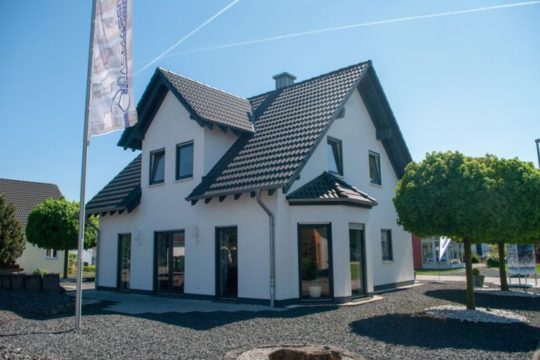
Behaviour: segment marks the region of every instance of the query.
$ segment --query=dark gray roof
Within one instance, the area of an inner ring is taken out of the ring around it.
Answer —
[[[168,91],[171,91],[190,113],[190,117],[202,126],[220,126],[234,131],[238,133],[254,133],[254,127],[251,117],[251,106],[248,100],[184,77],[159,67],[154,74],[137,107],[139,118],[138,123],[124,131],[118,144],[124,148],[141,149],[141,140],[153,119],[156,112]]]
[[[377,205],[376,199],[359,190],[342,179],[329,172],[325,172],[288,195],[286,197],[291,205],[333,205],[338,204],[355,206],[371,208],[371,207]]]
[[[53,184],[25,181],[5,179],[0,179],[0,193],[3,193],[6,200],[15,206],[15,216],[21,223],[24,229],[26,227],[27,219],[33,208],[48,198],[60,198],[62,195],[57,185]]]
[[[113,179],[87,203],[86,210],[88,214],[94,214],[126,210],[129,212],[135,208],[139,204],[141,196],[141,156],[140,154],[129,164]]]
[[[125,148],[140,149],[144,135],[167,92],[171,90],[190,113],[191,118],[203,126],[212,127],[217,124],[222,130],[233,129],[240,137],[196,187],[186,199],[193,201],[265,189],[272,190],[283,187],[285,193],[298,178],[302,169],[334,120],[341,112],[345,103],[354,91],[358,90],[366,106],[377,132],[377,139],[382,142],[397,176],[402,177],[405,167],[412,159],[385,95],[370,61],[344,68],[245,100],[162,69],[157,69],[138,105],[139,122],[134,126],[125,130],[118,144]],[[140,158],[134,160],[133,167],[126,176],[127,167],[89,203],[91,212],[107,212],[125,208],[129,211],[140,202]],[[127,178],[130,186],[116,186],[111,188],[111,183]]]
[[[311,153],[320,141],[348,98],[369,67],[369,63],[364,62],[254,97],[250,99],[256,125],[255,134],[250,137],[242,148],[225,164],[217,164],[222,168],[208,176],[186,199],[193,200],[221,195],[249,192],[258,189],[269,189],[289,186],[297,177]]]

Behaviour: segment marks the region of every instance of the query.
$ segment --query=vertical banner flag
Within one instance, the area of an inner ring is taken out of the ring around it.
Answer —
[[[105,134],[115,130],[133,126],[137,121],[137,117],[133,95],[132,74],[131,39],[131,0],[96,0],[94,31],[92,43],[93,50],[90,83],[89,127],[88,136]]]
[[[447,249],[451,242],[451,239],[447,237],[441,237],[440,240],[439,263],[441,261],[444,256]]]

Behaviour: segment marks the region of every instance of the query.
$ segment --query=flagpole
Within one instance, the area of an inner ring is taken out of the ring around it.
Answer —
[[[83,131],[83,136],[81,176],[80,197],[79,226],[78,242],[77,271],[76,299],[75,314],[75,326],[76,330],[80,330],[81,326],[82,300],[82,256],[84,240],[86,214],[85,213],[85,193],[86,181],[87,159],[87,151],[89,143],[88,134],[90,96],[93,49],[94,29],[96,6],[96,0],[92,0],[91,28],[90,35],[89,53],[87,75],[87,83],[85,107],[85,113]]]

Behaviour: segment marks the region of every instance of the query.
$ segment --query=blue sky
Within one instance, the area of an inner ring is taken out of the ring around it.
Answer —
[[[346,29],[228,48],[214,49],[221,45],[333,27],[414,16],[519,3],[519,1],[471,0],[350,1],[304,0],[241,0],[226,12],[195,34],[150,68],[138,74],[134,79],[135,97],[139,99],[157,65],[244,97],[255,95],[273,88],[272,76],[283,71],[291,72],[301,80],[368,59],[372,60],[413,157],[418,162],[430,151],[458,150],[477,157],[488,153],[536,162],[535,138],[540,138],[540,3],[448,16],[428,18]],[[0,0],[0,39],[3,47],[0,62],[0,177],[57,183],[67,199],[79,200],[82,135],[90,23],[91,1],[54,0],[46,1],[30,0],[26,1]],[[185,1],[165,0],[155,1],[133,0],[133,56],[135,72],[231,2],[231,0]],[[107,135],[93,138],[89,150],[87,188],[87,201],[137,154],[116,146],[121,131]]]

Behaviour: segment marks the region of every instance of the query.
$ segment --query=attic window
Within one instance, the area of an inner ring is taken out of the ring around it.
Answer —
[[[165,163],[165,149],[160,149],[150,153],[150,184],[156,184],[165,182],[164,181]]]
[[[372,184],[374,184],[381,185],[382,183],[381,179],[380,160],[380,156],[379,154],[375,152],[369,151],[369,168],[370,180]]]
[[[342,145],[341,140],[329,137],[328,136],[327,141],[328,146],[327,147],[328,167],[329,171],[335,174],[343,175],[343,164],[342,149]]]
[[[176,178],[177,180],[190,178],[193,177],[193,141],[192,141],[177,145],[176,152]]]

